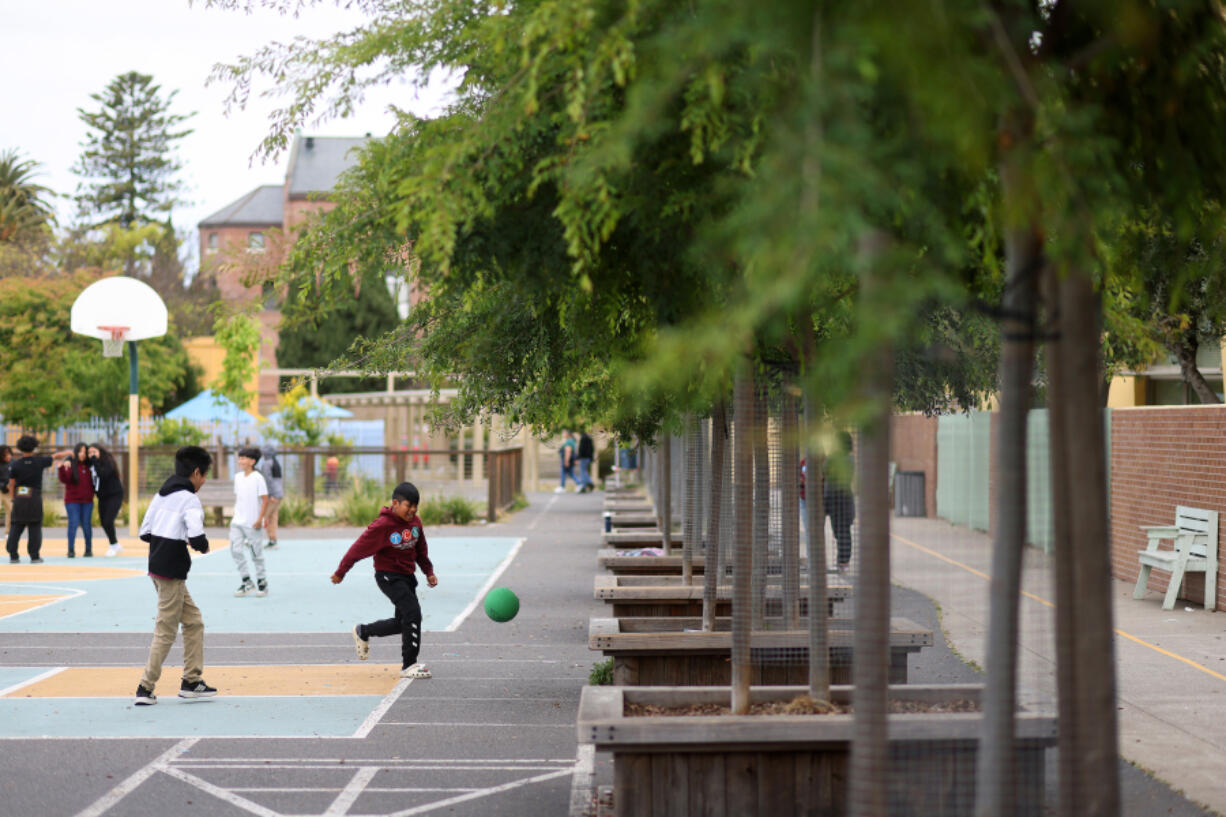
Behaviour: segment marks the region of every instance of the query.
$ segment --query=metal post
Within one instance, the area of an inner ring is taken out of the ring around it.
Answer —
[[[138,535],[141,522],[138,511],[139,481],[139,441],[140,437],[139,420],[139,388],[137,343],[129,340],[130,373],[129,396],[129,507],[129,535],[135,539]]]

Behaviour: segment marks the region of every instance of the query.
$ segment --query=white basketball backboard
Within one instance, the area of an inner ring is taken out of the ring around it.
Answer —
[[[102,339],[112,339],[117,329],[126,329],[122,336],[126,340],[138,340],[162,336],[167,332],[168,318],[166,306],[156,291],[142,281],[126,276],[114,276],[99,280],[82,291],[71,308],[71,330],[76,333]]]

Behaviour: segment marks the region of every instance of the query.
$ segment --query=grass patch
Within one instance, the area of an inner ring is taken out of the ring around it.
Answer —
[[[314,524],[316,520],[313,502],[306,497],[294,495],[285,498],[280,505],[278,517],[279,524],[285,526],[309,526]]]
[[[443,497],[439,496],[424,501],[419,509],[419,515],[424,525],[442,525],[446,524],[467,525],[480,517],[482,509],[480,504],[469,500],[461,496]]]
[[[507,509],[507,513],[514,513],[528,507],[530,503],[526,496],[522,493],[516,493],[511,504]]]
[[[341,494],[336,509],[336,518],[349,525],[358,526],[366,526],[378,516],[382,508],[390,502],[390,492],[372,480],[362,480]]]
[[[594,663],[589,675],[589,685],[613,685],[613,659],[610,658],[600,662]]]

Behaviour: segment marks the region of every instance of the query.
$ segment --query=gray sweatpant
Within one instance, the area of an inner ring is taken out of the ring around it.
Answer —
[[[266,539],[261,531],[249,526],[232,523],[230,527],[230,548],[232,557],[241,577],[254,577],[258,582],[266,579],[265,564],[263,554]],[[251,553],[251,560],[254,572],[248,569],[247,556],[248,548]]]

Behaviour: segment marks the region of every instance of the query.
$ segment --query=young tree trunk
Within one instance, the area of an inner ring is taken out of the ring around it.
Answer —
[[[876,408],[861,429],[858,453],[860,557],[856,593],[856,623],[854,640],[853,703],[855,714],[849,774],[849,817],[887,817],[887,782],[889,778],[889,756],[887,735],[888,651],[890,597],[889,506],[888,465],[890,457],[890,404],[893,362],[890,346],[884,342],[864,371],[865,399]],[[884,243],[883,235],[875,232],[864,239],[862,252],[867,268],[861,278],[862,309],[867,313],[878,298],[883,284],[872,267]]]
[[[1059,799],[1065,815],[1084,817],[1118,817],[1120,810],[1114,640],[1111,583],[1105,433],[1102,410],[1098,405],[1096,389],[1101,364],[1098,296],[1089,277],[1073,273],[1058,282],[1059,339],[1054,345],[1059,380],[1053,380],[1053,405],[1062,404],[1060,415],[1063,450],[1053,456],[1053,468],[1062,467],[1065,493],[1056,500],[1066,504],[1064,522],[1058,532],[1068,538],[1056,543],[1068,553],[1058,563],[1071,569],[1057,595],[1058,658],[1074,661],[1089,672],[1060,672],[1061,734],[1073,729],[1076,751],[1067,781],[1062,774],[1061,785],[1072,788]],[[1072,719],[1065,721],[1065,697],[1070,698]]]
[[[1032,391],[1037,280],[1042,260],[1041,239],[1033,225],[1026,223],[1008,226],[1005,236],[1006,276],[1002,306],[1002,345],[999,367],[1000,393],[1000,417],[998,427],[997,505],[989,596],[989,623],[986,665],[987,672],[976,786],[975,817],[1011,817],[1015,812],[1015,721],[1019,607],[1027,505],[1027,423]],[[1013,209],[1029,213],[1020,202],[1022,181],[1017,161],[1007,157],[1001,172],[1007,210],[1010,201],[1021,204]]]
[[[720,562],[720,543],[723,503],[723,482],[728,476],[725,472],[725,458],[724,453],[727,443],[728,429],[724,401],[717,401],[712,410],[709,510],[708,533],[704,551],[705,556],[703,606],[703,631],[714,631],[718,581],[723,566]]]
[[[827,590],[823,464],[822,451],[809,443],[820,422],[820,414],[816,398],[806,389],[804,428],[806,471],[806,517],[808,573],[809,685],[811,698],[821,701],[828,701],[830,696],[830,676],[828,639]]]
[[[787,629],[796,629],[799,625],[799,508],[798,495],[799,461],[797,454],[798,433],[797,400],[788,387],[783,390],[780,428],[782,444],[780,460],[781,527],[782,555],[782,590],[784,625]]]
[[[667,434],[662,437],[660,464],[660,489],[659,493],[660,503],[658,515],[662,536],[663,548],[665,555],[672,555],[672,542],[671,471],[672,436]]]
[[[731,658],[732,668],[731,710],[733,714],[748,714],[751,667],[751,585],[754,565],[753,524],[749,514],[737,512],[733,557],[732,634]],[[747,364],[745,371],[738,376],[735,385],[734,408],[735,430],[733,441],[733,496],[746,497],[752,495],[754,478],[754,453],[753,449],[757,418],[754,409],[754,374]]]
[[[753,448],[752,532],[753,565],[751,587],[751,627],[756,630],[762,629],[766,578],[766,568],[769,542],[771,477],[768,444],[768,431],[769,415],[766,391],[763,383],[753,390],[752,444]]]
[[[684,451],[685,461],[684,511],[682,532],[683,536],[682,551],[682,580],[684,585],[693,585],[693,556],[699,527],[698,518],[700,501],[698,482],[699,459],[697,450],[701,440],[700,421],[696,415],[688,414],[685,421]]]

